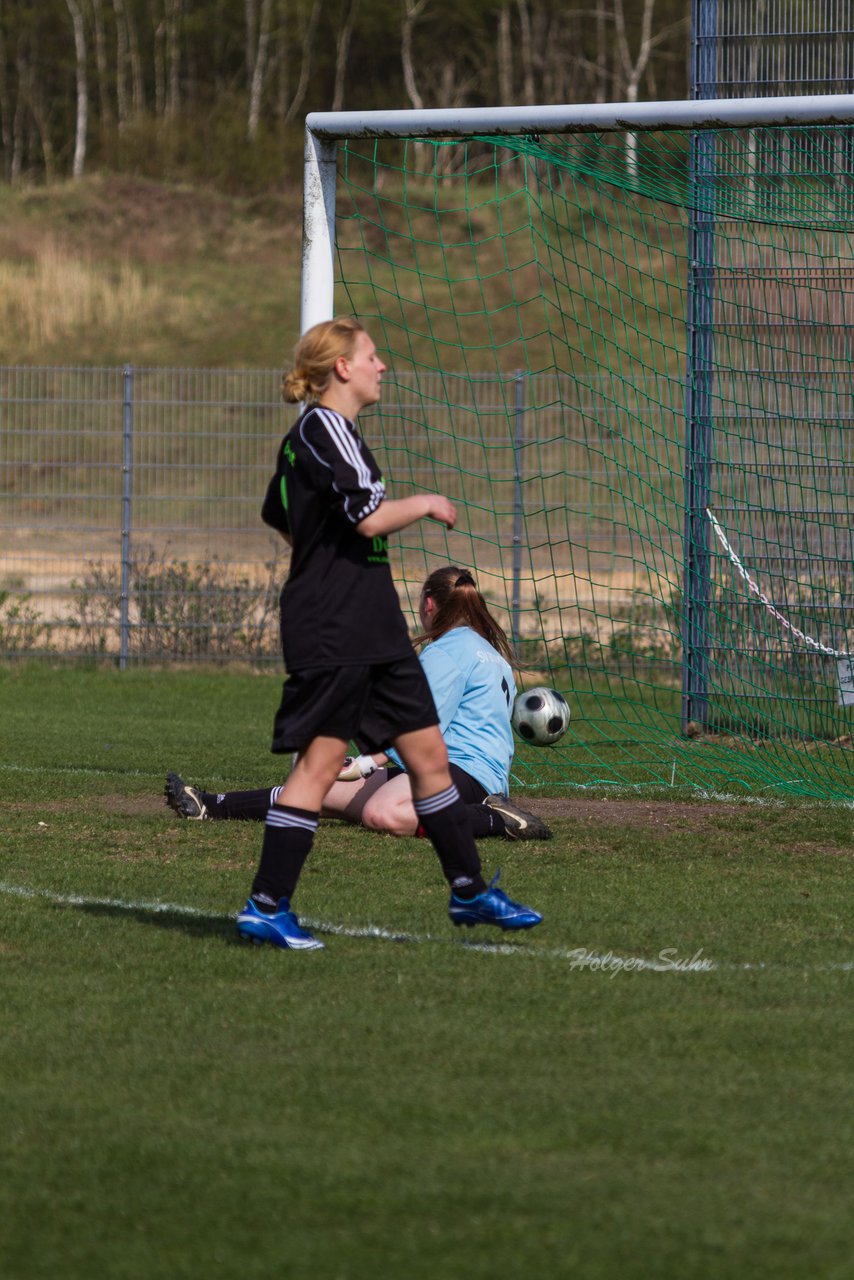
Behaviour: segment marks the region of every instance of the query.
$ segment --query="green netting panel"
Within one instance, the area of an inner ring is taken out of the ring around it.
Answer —
[[[520,784],[661,788],[848,799],[851,793],[850,708],[840,705],[838,664],[854,645],[851,492],[854,145],[850,128],[720,131],[703,139],[712,170],[691,177],[690,138],[681,133],[436,141],[350,141],[339,154],[337,309],[363,317],[391,365],[383,402],[365,429],[384,461],[392,495],[433,487],[456,500],[462,517],[455,532],[424,523],[401,535],[396,570],[413,609],[424,574],[447,559],[474,568],[486,597],[512,633],[529,681],[550,683],[567,693],[574,713],[569,735],[553,750],[520,749],[515,772]],[[702,600],[691,603],[709,676],[704,723],[682,724],[686,500],[686,390],[693,272],[687,253],[692,208],[714,250],[707,275],[710,366],[704,382],[710,457],[702,459],[711,518],[700,512],[708,550]]]

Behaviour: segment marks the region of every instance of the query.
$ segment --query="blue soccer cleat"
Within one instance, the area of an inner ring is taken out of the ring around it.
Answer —
[[[260,910],[250,898],[235,920],[240,939],[259,945],[266,943],[285,949],[324,949],[325,944],[301,927],[295,914],[291,911],[288,899],[280,899],[275,913],[266,913]]]
[[[449,917],[455,926],[465,925],[471,927],[477,924],[492,924],[504,930],[530,929],[542,922],[542,916],[530,908],[513,901],[501,890],[495,887],[500,875],[499,868],[485,892],[470,900],[461,899],[452,893],[449,904]]]

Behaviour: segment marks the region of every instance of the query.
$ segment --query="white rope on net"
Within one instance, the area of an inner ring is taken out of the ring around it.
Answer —
[[[791,636],[801,641],[807,647],[825,656],[840,659],[848,659],[852,656],[846,652],[838,651],[808,635],[791,623],[773,604],[744,566],[728,540],[718,520],[710,509],[706,507],[706,514],[721,545],[735,569],[746,584],[750,592],[756,597],[769,613]]]

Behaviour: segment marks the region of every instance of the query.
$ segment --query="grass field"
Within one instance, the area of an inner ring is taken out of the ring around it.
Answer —
[[[671,805],[623,799],[541,799],[556,833],[548,844],[482,843],[486,865],[502,864],[507,888],[545,913],[544,926],[519,941],[474,934],[475,948],[452,932],[434,859],[422,841],[376,837],[332,823],[322,829],[296,904],[328,944],[326,952],[301,956],[239,947],[229,919],[246,895],[261,836],[255,824],[179,824],[161,803],[166,768],[212,785],[259,785],[277,778],[266,740],[279,685],[272,675],[53,670],[43,665],[0,670],[1,1087],[4,1117],[0,1142],[0,1273],[8,1280],[42,1277],[435,1277],[734,1278],[850,1277],[852,1176],[851,1061],[850,811],[840,807]]]

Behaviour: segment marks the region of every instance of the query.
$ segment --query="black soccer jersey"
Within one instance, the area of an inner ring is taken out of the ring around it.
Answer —
[[[282,645],[288,672],[320,666],[391,662],[413,652],[391,575],[387,537],[364,537],[354,527],[379,507],[386,492],[376,461],[350,421],[331,409],[315,406],[305,412],[284,439],[279,452],[277,470],[270,483],[261,512],[266,523],[292,537],[293,545],[290,572],[280,597]]]

